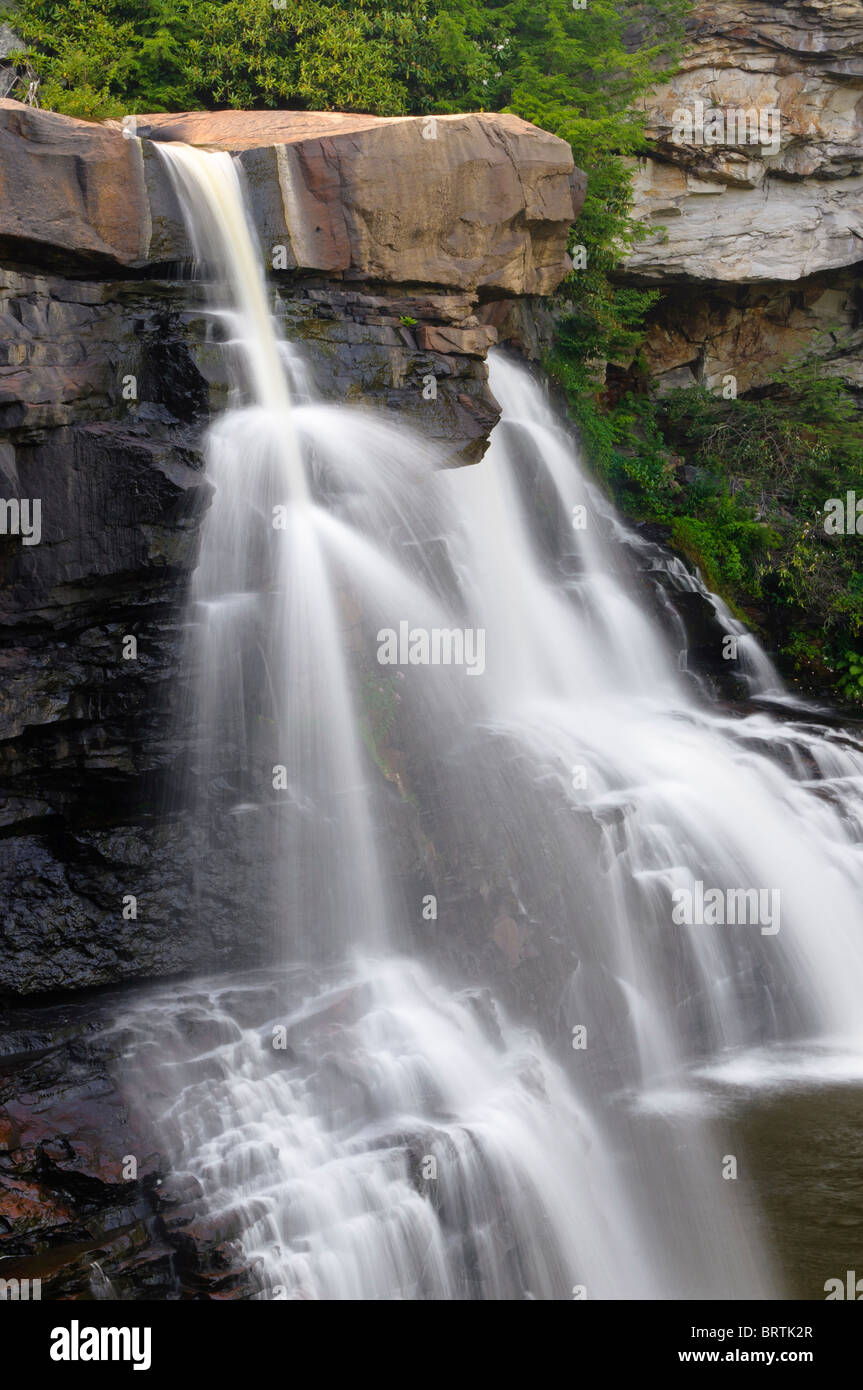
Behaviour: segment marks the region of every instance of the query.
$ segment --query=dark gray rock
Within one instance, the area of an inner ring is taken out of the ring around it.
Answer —
[[[189,817],[190,731],[183,724],[185,599],[210,493],[200,448],[210,411],[225,400],[224,364],[196,284],[146,280],[77,280],[16,268],[0,271],[0,496],[40,500],[41,541],[29,547],[16,536],[0,536],[0,869],[6,892],[0,923],[0,994],[31,994],[256,960],[278,908],[253,879],[254,831],[227,820],[213,843],[203,844]],[[440,446],[441,458],[458,464],[481,457],[498,412],[471,337],[479,332],[470,295],[415,285],[365,287],[279,275],[277,288],[288,335],[299,342],[322,397],[390,410]],[[196,868],[205,865],[212,892],[204,904],[191,893]],[[125,922],[121,902],[128,893],[140,898],[139,918]],[[420,345],[421,327],[443,345],[466,348],[448,353]],[[431,372],[439,385],[435,401],[424,400],[423,381]],[[124,638],[137,641],[137,658],[124,660]],[[170,803],[169,829],[159,823]],[[136,399],[124,399],[132,377]]]
[[[200,1185],[192,1175],[171,1173],[163,1142],[144,1110],[132,1105],[117,1080],[120,1059],[130,1041],[126,1028],[116,1023],[128,1003],[122,996],[110,993],[37,1008],[0,1008],[0,1246],[4,1279],[40,1279],[42,1299],[159,1299],[232,1297],[247,1286],[246,1273],[223,1238],[205,1230]],[[127,1159],[135,1158],[134,1176]]]

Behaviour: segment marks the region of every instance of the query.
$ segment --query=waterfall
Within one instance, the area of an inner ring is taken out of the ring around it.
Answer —
[[[325,515],[310,495],[285,366],[270,314],[264,278],[245,209],[237,165],[228,153],[205,154],[186,146],[160,145],[184,205],[196,209],[189,221],[196,256],[231,296],[222,309],[236,385],[236,403],[210,433],[207,475],[215,490],[192,596],[192,659],[203,673],[194,718],[207,735],[200,777],[206,802],[221,801],[234,816],[252,821],[257,847],[255,878],[246,891],[270,894],[299,938],[328,952],[335,939],[369,942],[386,933],[386,908],[380,889],[382,874],[370,833],[366,779],[341,640],[338,602],[321,540]]]
[[[194,672],[195,796],[202,834],[236,854],[239,913],[272,921],[274,964],[265,971],[165,988],[130,1012],[129,1083],[149,1092],[177,1163],[199,1177],[213,1221],[241,1246],[258,1298],[764,1298],[779,1290],[751,1186],[720,1180],[728,1138],[710,1098],[721,1076],[768,1078],[858,1064],[863,943],[856,890],[863,854],[863,747],[847,733],[821,728],[811,711],[733,713],[716,705],[682,672],[674,623],[661,625],[645,600],[646,545],[622,526],[581,469],[571,439],[528,370],[493,353],[489,376],[503,413],[481,465],[448,471],[422,438],[369,412],[291,396],[295,362],[272,317],[237,165],[229,155],[163,145],[234,371],[232,404],[210,428],[207,469],[214,491],[189,607],[189,668]],[[780,678],[748,634],[742,663],[754,693],[776,692]],[[721,627],[736,629],[716,600]]]

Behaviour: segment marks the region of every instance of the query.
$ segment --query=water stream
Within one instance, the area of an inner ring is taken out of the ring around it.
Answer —
[[[133,1012],[129,1081],[146,1091],[180,1166],[200,1177],[211,1213],[243,1248],[257,1298],[733,1298],[781,1296],[782,1275],[761,1233],[758,1194],[751,1173],[727,1180],[732,1132],[715,1088],[862,1074],[863,936],[858,884],[863,866],[863,747],[788,698],[761,648],[715,599],[718,630],[739,638],[739,672],[762,705],[729,710],[689,675],[674,593],[704,587],[678,562],[622,526],[582,470],[571,438],[528,369],[492,353],[490,385],[504,412],[482,464],[450,471],[419,436],[372,413],[314,400],[274,320],[237,165],[230,156],[163,144],[234,371],[234,401],[210,428],[207,475],[215,488],[188,610],[201,829],[232,819],[256,850],[250,897],[272,909],[272,969],[163,989]],[[651,571],[663,579],[649,603]]]

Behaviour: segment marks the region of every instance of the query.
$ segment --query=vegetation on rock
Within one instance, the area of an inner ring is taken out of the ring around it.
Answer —
[[[660,399],[632,390],[612,405],[599,389],[592,395],[583,391],[578,367],[571,364],[565,330],[547,365],[568,393],[571,412],[580,425],[591,460],[620,507],[633,521],[658,524],[666,541],[700,568],[707,584],[767,640],[787,669],[809,688],[834,691],[844,699],[863,700],[863,686],[847,677],[863,634],[863,569],[854,534],[832,533],[824,507],[831,497],[845,502],[848,491],[863,500],[863,411],[853,390],[816,360],[789,364],[769,386],[739,399],[725,399],[703,387],[674,390]]]

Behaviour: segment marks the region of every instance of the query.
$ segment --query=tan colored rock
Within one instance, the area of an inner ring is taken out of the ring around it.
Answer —
[[[754,183],[736,186],[727,179],[694,177],[678,167],[647,160],[637,174],[635,184],[637,214],[658,226],[654,236],[639,245],[628,259],[627,270],[649,281],[679,279],[737,283],[776,280],[795,281],[823,271],[856,264],[863,255],[863,174],[844,179],[793,182],[762,178]]]
[[[788,0],[783,6],[761,0],[699,0],[691,26],[691,46],[678,75],[649,98],[649,130],[658,142],[658,159],[645,161],[636,181],[637,212],[657,225],[656,236],[634,249],[628,268],[646,279],[684,278],[714,281],[796,280],[863,260],[863,7],[855,0]],[[675,141],[675,113],[694,109],[698,101],[727,118],[723,140],[714,146]],[[743,141],[729,119],[732,112],[753,110],[766,116],[761,135],[770,133],[770,111],[781,114],[781,148]]]
[[[382,118],[335,113],[233,112],[137,117],[132,138],[115,123],[89,124],[5,100],[0,101],[0,252],[8,258],[49,262],[111,260],[125,267],[187,259],[190,252],[172,188],[149,136],[233,150],[246,170],[253,213],[262,245],[285,244],[294,268],[362,280],[517,294],[552,292],[567,271],[566,235],[583,202],[584,178],[574,168],[569,145],[513,116],[486,114],[434,118]]]
[[[641,162],[635,177],[636,212],[657,230],[633,250],[625,268],[638,282],[668,286],[654,315],[647,346],[649,362],[663,389],[696,381],[715,387],[728,372],[736,375],[740,391],[766,382],[784,360],[804,350],[819,352],[836,372],[857,383],[861,369],[856,303],[863,260],[863,5],[857,0],[698,0],[690,28],[691,47],[677,75],[648,99],[649,128],[657,142],[657,157]],[[723,116],[718,145],[680,143],[674,119],[682,111],[696,112],[697,103]],[[731,113],[753,111],[766,118],[758,136],[770,135],[771,112],[781,114],[780,148],[742,142]]]
[[[797,284],[717,285],[693,295],[692,286],[670,285],[652,315],[644,350],[651,375],[658,380],[661,394],[672,388],[702,384],[718,390],[728,372],[735,376],[739,393],[767,383],[778,369],[803,350],[821,358],[828,370],[863,388],[863,331],[855,327],[858,284],[851,270],[815,276]]]
[[[0,100],[0,254],[4,259],[41,257],[53,265],[72,258],[88,263],[112,262],[129,265],[145,257],[149,240],[149,220],[139,146],[116,130],[36,109],[11,99]]]
[[[137,118],[139,134],[239,152],[247,169],[259,169],[249,152],[277,152],[273,173],[281,189],[285,231],[298,268],[342,273],[397,283],[418,282],[469,289],[490,287],[512,294],[551,293],[566,273],[565,235],[583,205],[585,182],[574,166],[569,145],[513,116],[487,113],[429,118],[282,112],[223,112]]]
[[[428,325],[420,325],[416,331],[417,344],[421,349],[444,353],[456,353],[467,356],[485,357],[488,350],[497,340],[497,331],[492,327],[484,325],[471,328],[443,327]]]
[[[374,128],[383,124],[398,123],[407,118],[385,118],[362,114],[331,112],[255,111],[227,110],[214,112],[161,113],[136,117],[136,129],[140,135],[150,138],[184,142],[200,147],[236,151],[285,143],[295,143],[310,138],[341,135]]]

